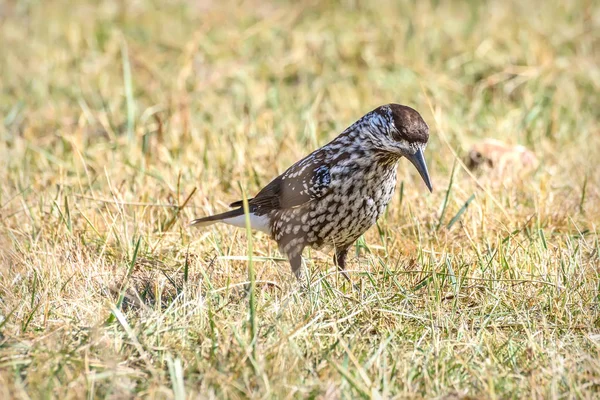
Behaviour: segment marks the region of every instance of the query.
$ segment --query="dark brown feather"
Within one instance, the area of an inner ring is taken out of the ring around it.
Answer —
[[[329,170],[329,165],[325,160],[326,158],[322,151],[316,151],[308,157],[293,165],[287,170],[264,187],[255,197],[248,200],[250,209],[258,215],[264,214],[274,210],[288,209],[300,206],[308,202],[319,198],[327,194],[329,190],[328,185],[330,181]],[[230,207],[237,207],[242,206],[243,202],[241,200],[231,204]]]

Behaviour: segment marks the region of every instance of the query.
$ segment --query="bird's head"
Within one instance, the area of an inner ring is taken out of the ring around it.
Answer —
[[[392,103],[378,107],[366,116],[362,123],[369,127],[367,131],[373,145],[379,150],[400,157],[406,157],[417,169],[429,190],[432,191],[432,186],[423,154],[429,138],[429,127],[417,111],[407,106]]]

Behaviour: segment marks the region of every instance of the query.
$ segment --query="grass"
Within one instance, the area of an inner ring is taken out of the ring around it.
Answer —
[[[600,8],[592,1],[553,2],[353,1],[261,2],[159,1],[5,1],[0,4],[0,398],[305,398],[595,398],[600,390],[599,234],[600,211],[600,96]],[[256,232],[250,246],[245,231],[225,226],[190,231],[187,220],[226,209],[227,203],[252,194],[295,161],[326,142],[367,111],[386,102],[401,102],[419,110],[432,129],[426,154],[435,191],[430,195],[410,164],[400,162],[398,190],[383,219],[358,242],[349,262],[355,291],[335,271],[330,254],[314,251],[305,254],[312,284],[308,293],[298,293],[288,266],[267,237]],[[530,173],[513,168],[502,179],[485,173],[468,174],[460,160],[474,142],[489,137],[529,147],[540,159],[540,167]],[[249,279],[255,282],[253,296],[245,295]]]

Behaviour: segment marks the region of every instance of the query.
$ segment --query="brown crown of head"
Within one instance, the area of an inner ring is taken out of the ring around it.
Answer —
[[[418,112],[412,108],[407,106],[393,103],[382,107],[387,107],[393,123],[398,132],[395,136],[399,139],[408,141],[410,143],[416,143],[423,144],[427,143],[429,136],[429,130],[428,126]]]

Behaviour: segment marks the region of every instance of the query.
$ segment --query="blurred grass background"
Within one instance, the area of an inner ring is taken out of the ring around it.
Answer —
[[[600,152],[600,8],[596,1],[549,2],[487,1],[276,1],[3,1],[0,9],[0,397],[127,398],[293,397],[594,398],[600,388],[598,289],[600,198],[598,159]],[[241,197],[240,184],[250,195],[294,162],[324,144],[369,110],[393,101],[418,109],[432,130],[426,155],[435,191],[429,195],[413,167],[400,162],[399,187],[385,217],[359,241],[349,265],[359,293],[337,278],[328,253],[306,252],[313,288],[307,295],[296,292],[288,266],[265,235],[255,234],[253,255],[257,279],[256,303],[249,303],[242,289],[247,279],[247,243],[244,231],[222,226],[203,231],[187,229],[187,220],[220,210]],[[528,174],[513,168],[503,177],[466,173],[459,161],[473,144],[486,137],[527,146],[537,155],[541,166]]]

